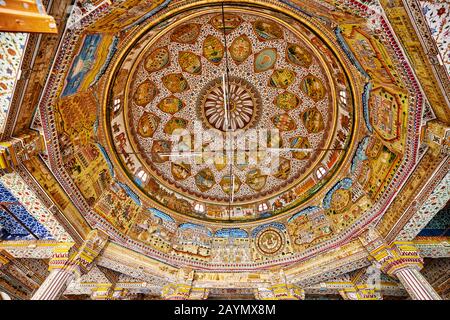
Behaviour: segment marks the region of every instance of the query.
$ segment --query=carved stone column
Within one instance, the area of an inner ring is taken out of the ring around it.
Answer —
[[[39,288],[34,294],[31,300],[53,300],[57,299],[63,294],[67,287],[71,282],[82,274],[87,273],[93,265],[93,262],[105,245],[107,241],[107,235],[99,230],[92,230],[89,234],[86,240],[77,252],[71,254],[71,244],[63,245],[55,249],[54,256],[50,262],[50,274]]]
[[[381,264],[381,270],[386,274],[397,277],[400,281],[413,300],[441,300],[441,298],[420,272],[423,267],[423,260],[418,254],[417,250],[412,242],[394,242],[391,246],[383,245],[371,251],[370,254],[375,260]]]

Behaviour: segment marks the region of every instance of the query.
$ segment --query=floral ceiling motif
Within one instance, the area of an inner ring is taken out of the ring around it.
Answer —
[[[21,61],[28,35],[23,33],[16,33],[0,32],[0,111],[0,133],[3,129],[4,123],[9,110],[18,74],[20,69]]]
[[[446,67],[449,75],[450,76],[450,5],[449,1],[420,1],[422,8],[423,13],[430,28],[432,36],[435,40],[437,45],[440,52],[443,63]]]

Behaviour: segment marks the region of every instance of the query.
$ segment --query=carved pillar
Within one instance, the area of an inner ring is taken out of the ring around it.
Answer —
[[[93,262],[105,245],[107,241],[107,235],[99,230],[94,230],[89,233],[87,238],[79,250],[73,254],[70,254],[71,245],[70,244],[57,247],[55,251],[54,256],[51,260],[49,270],[50,270],[50,274],[39,288],[34,294],[31,300],[54,300],[59,298],[64,292],[71,281],[83,274],[88,272],[93,265]]]
[[[417,250],[412,242],[395,242],[390,246],[382,245],[370,252],[371,256],[379,263],[381,264],[381,270],[386,274],[397,277],[413,300],[441,300],[441,298],[420,272],[423,266],[423,260],[418,254]]]
[[[22,134],[18,137],[14,137],[8,140],[0,142],[0,168],[10,173],[14,167],[36,155],[43,150],[44,146],[42,136],[34,131],[29,131],[29,132]]]

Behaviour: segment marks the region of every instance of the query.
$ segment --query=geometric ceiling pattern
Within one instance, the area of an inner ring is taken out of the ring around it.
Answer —
[[[0,238],[2,240],[51,240],[53,238],[46,228],[42,225],[33,217],[26,210],[9,191],[4,185],[0,183],[0,231],[1,229]]]
[[[423,13],[430,28],[431,33],[436,42],[437,46],[439,50],[442,61],[447,70],[447,71],[450,76],[450,40],[449,42],[450,34],[450,4],[446,1],[420,1],[422,8]]]
[[[68,242],[73,241],[71,236],[67,232],[40,200],[20,176],[18,173],[11,173],[0,176],[0,184],[1,196],[0,200],[2,205],[2,217],[8,232],[13,236],[20,230],[22,232],[26,231],[26,237],[30,238],[33,234],[37,236],[37,239],[53,239],[57,241]],[[12,227],[14,230],[7,229]]]
[[[1,42],[0,51],[0,132],[2,132],[5,120],[8,113],[13,95],[17,77],[19,73],[22,57],[28,37],[28,33],[16,33],[0,32],[0,44]]]

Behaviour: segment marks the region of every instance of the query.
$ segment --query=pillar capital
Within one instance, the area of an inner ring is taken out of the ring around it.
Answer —
[[[5,250],[0,250],[0,268],[1,268],[5,266],[11,261],[14,259],[12,255],[10,254]]]
[[[206,299],[209,293],[209,290],[205,288],[196,288],[189,284],[181,283],[170,283],[162,288],[162,292],[161,297],[167,300],[199,300]]]
[[[176,278],[174,282],[168,284],[162,288],[162,293],[161,295],[163,299],[172,300],[200,300],[208,298],[209,290],[206,288],[198,288],[193,285],[194,278],[195,274],[195,270],[188,268],[180,268],[176,274]]]
[[[382,300],[381,294],[380,291],[365,284],[363,285],[353,285],[352,283],[352,285],[339,291],[339,292],[344,300]]]
[[[305,300],[305,291],[298,286],[287,281],[286,276],[283,269],[278,270],[278,271],[271,273],[271,283],[268,287],[264,288],[260,288],[255,291],[255,298],[261,300]]]
[[[406,268],[412,268],[418,270],[422,269],[423,265],[423,259],[420,257],[416,248],[412,242],[395,242],[390,245],[385,244],[380,246],[376,248],[370,252],[371,257],[381,265],[381,270],[385,273],[389,275],[394,275],[400,270]]]
[[[50,261],[49,269],[51,271],[49,275],[33,296],[31,300],[54,300],[59,298],[74,279],[84,273],[88,272],[93,265],[95,259],[107,243],[108,237],[105,233],[99,230],[93,230],[88,235],[81,247],[76,251],[72,253],[73,243],[65,243],[55,248],[53,257]]]
[[[9,172],[15,167],[19,165],[20,163],[28,160],[39,153],[44,150],[44,143],[42,137],[38,132],[29,130],[25,133],[23,133],[17,137],[13,137],[7,140],[0,142],[0,168]]]
[[[64,268],[69,260],[71,253],[72,252],[74,247],[74,243],[72,242],[68,242],[66,243],[60,243],[56,246],[53,249],[53,253],[51,259],[50,257],[49,266],[49,271],[55,270],[56,269],[60,269]]]
[[[70,263],[78,267],[82,273],[86,273],[92,268],[94,260],[98,256],[105,246],[108,240],[107,234],[100,230],[96,229],[91,231],[88,235],[86,239],[80,248],[72,258],[71,256]]]

